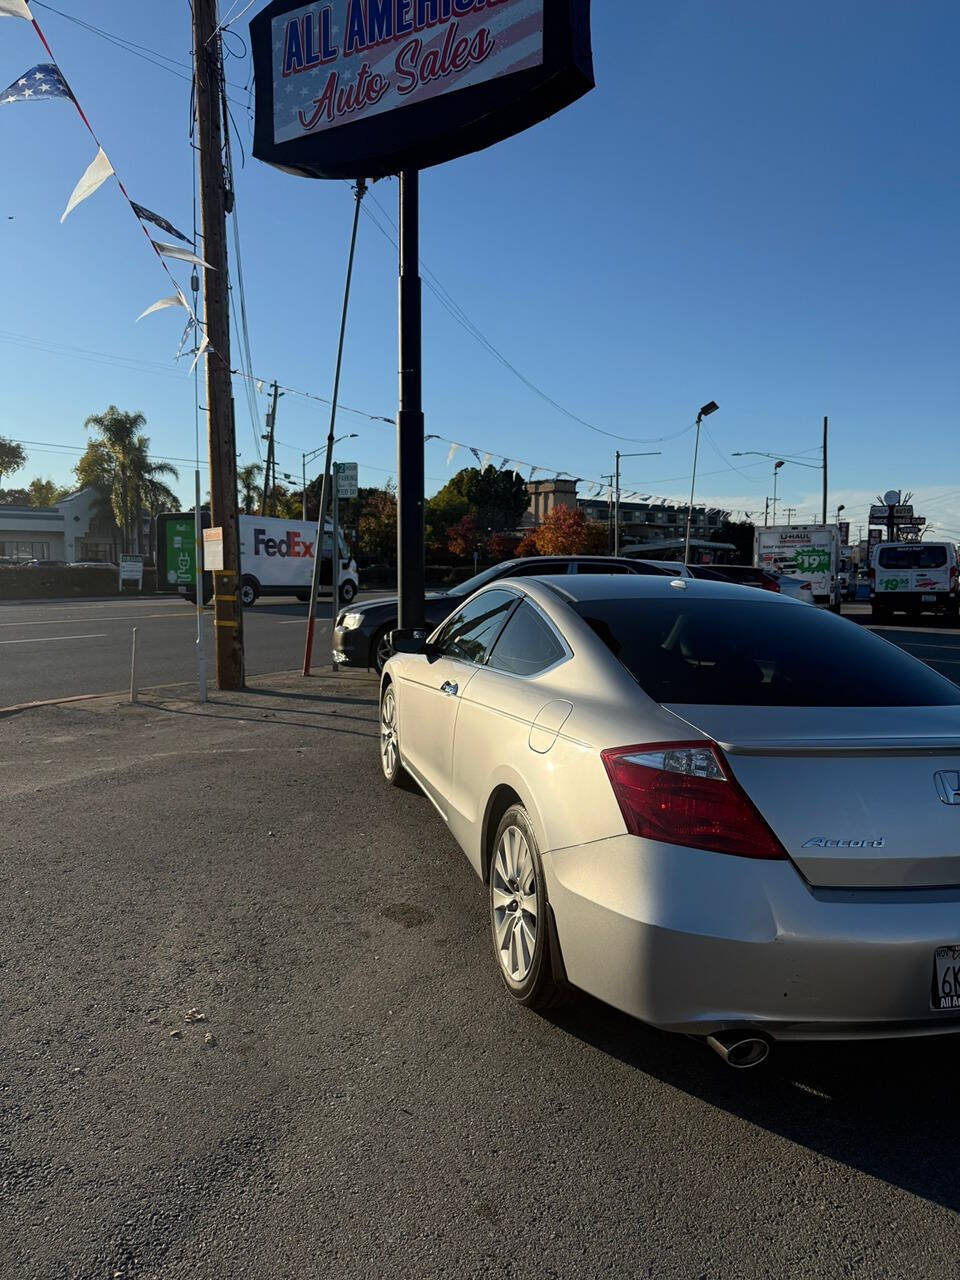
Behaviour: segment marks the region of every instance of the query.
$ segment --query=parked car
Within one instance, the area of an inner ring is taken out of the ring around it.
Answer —
[[[118,566],[112,562],[104,561],[77,561],[75,562],[69,562],[66,567],[71,568],[79,568],[88,569],[92,568],[99,569],[110,569],[117,571]]]
[[[724,580],[738,584],[775,592],[780,590],[779,576],[754,566],[717,564],[709,566],[689,565],[693,577]]]
[[[918,1035],[960,1031],[960,954],[956,902],[960,881],[960,688],[866,628],[782,596],[723,583],[660,577],[566,573],[562,576],[488,581],[427,639],[399,630],[380,684],[380,750],[383,775],[391,785],[414,783],[427,794],[487,888],[492,949],[506,991],[521,1004],[542,1009],[569,984],[661,1029],[703,1037],[733,1066],[761,1062],[774,1040]]]
[[[480,587],[504,578],[562,574],[593,573],[664,576],[667,571],[648,562],[601,556],[558,556],[554,557],[524,557],[503,562],[487,569],[447,591],[428,593],[425,602],[425,620],[428,631],[433,629]],[[333,636],[333,656],[338,665],[374,668],[379,673],[391,651],[389,637],[398,624],[398,601],[396,596],[386,596],[356,604],[338,614]]]
[[[814,605],[815,601],[812,581],[790,574],[777,574],[776,579],[780,593],[807,604]]]

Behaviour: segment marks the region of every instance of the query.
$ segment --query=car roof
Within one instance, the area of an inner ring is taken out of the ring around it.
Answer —
[[[575,575],[546,575],[539,577],[521,579],[523,586],[540,586],[568,603],[596,600],[624,600],[686,596],[687,598],[722,599],[795,607],[799,602],[778,593],[760,591],[731,582],[689,578],[682,579],[656,576],[613,575],[603,574],[579,574]]]

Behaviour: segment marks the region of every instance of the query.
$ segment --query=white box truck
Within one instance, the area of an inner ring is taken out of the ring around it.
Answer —
[[[839,527],[835,525],[796,525],[786,526],[757,527],[755,534],[755,566],[773,573],[801,577],[810,582],[815,604],[839,611],[841,602],[840,577],[841,544]]]
[[[259,596],[293,595],[304,602],[309,599],[317,537],[317,522],[291,520],[282,518],[241,515],[239,519],[241,576],[240,581],[240,600],[245,607],[251,606]],[[349,604],[355,597],[359,588],[358,569],[338,529],[341,603]],[[327,519],[321,567],[320,584],[328,587],[332,585],[331,558],[332,523]]]

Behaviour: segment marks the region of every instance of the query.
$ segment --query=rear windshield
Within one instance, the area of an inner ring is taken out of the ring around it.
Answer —
[[[810,606],[744,601],[670,598],[587,600],[573,606],[649,695],[658,702],[717,705],[874,707],[960,705],[960,688],[859,625]]]
[[[881,549],[879,553],[879,566],[884,569],[932,569],[945,567],[947,563],[947,551],[944,546],[927,545],[906,546],[902,545]]]

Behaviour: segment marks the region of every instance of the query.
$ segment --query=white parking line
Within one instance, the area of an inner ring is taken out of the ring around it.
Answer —
[[[34,643],[47,643],[52,642],[77,640],[91,638],[106,638],[107,633],[92,633],[92,634],[57,637],[46,637],[12,640],[1,640],[0,644],[5,645],[27,644]]]
[[[180,617],[195,623],[195,612],[190,612],[175,616],[169,613],[133,614],[122,616],[111,616],[95,619],[101,621],[133,621],[156,618],[176,620]],[[68,625],[74,622],[82,622],[88,620],[85,618],[58,618],[52,619],[24,622],[0,622],[0,627],[15,627],[20,628],[45,625]]]

